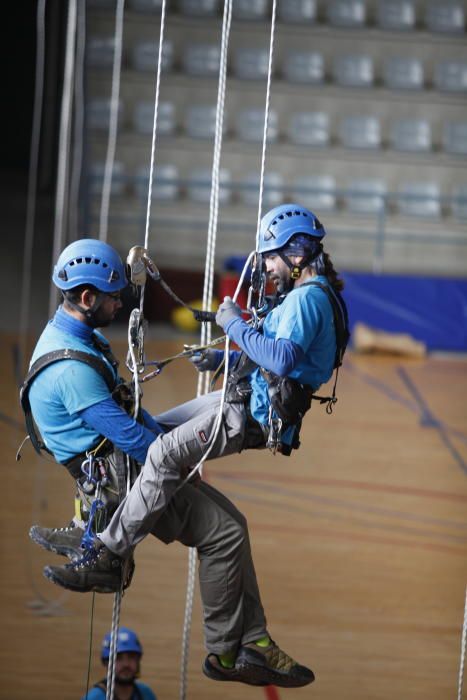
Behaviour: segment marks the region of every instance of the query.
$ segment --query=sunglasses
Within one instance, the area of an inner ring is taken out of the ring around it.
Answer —
[[[114,301],[120,301],[121,299],[121,292],[119,291],[112,293],[105,293],[107,297],[111,298]]]

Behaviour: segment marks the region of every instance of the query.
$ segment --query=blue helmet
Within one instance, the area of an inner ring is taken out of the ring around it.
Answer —
[[[52,280],[59,289],[65,291],[81,285],[89,284],[101,291],[107,293],[116,292],[127,286],[127,280],[125,267],[120,257],[113,247],[103,241],[88,238],[76,240],[65,248],[60,255],[54,269]]]
[[[120,627],[118,631],[116,647],[116,653],[135,652],[141,656],[144,653],[140,642],[135,632],[128,628],[124,627]],[[101,654],[102,661],[108,661],[110,654],[111,634],[110,632],[105,635],[102,643]]]
[[[274,251],[283,247],[287,244],[291,237],[297,234],[304,234],[311,237],[315,240],[321,240],[326,234],[324,227],[313,212],[298,204],[294,203],[288,203],[277,206],[264,215],[261,221],[260,226],[258,250],[259,253],[265,253]]]

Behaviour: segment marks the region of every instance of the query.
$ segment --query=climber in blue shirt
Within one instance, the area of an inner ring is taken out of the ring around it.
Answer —
[[[117,508],[108,526],[99,533],[84,558],[64,566],[47,566],[43,574],[55,584],[76,591],[114,592],[121,589],[127,560],[136,546],[149,532],[163,539],[168,520],[179,525],[173,538],[198,549],[199,575],[207,655],[202,671],[213,680],[296,687],[312,683],[313,671],[295,662],[273,642],[268,632],[250,552],[246,520],[228,500],[202,481],[198,489],[182,480],[182,475],[206,456],[211,459],[249,449],[270,447],[286,456],[299,446],[299,429],[314,392],[331,377],[338,353],[337,329],[340,307],[343,320],[345,306],[340,294],[343,285],[322,245],[325,229],[313,213],[299,204],[284,204],[265,214],[261,223],[258,253],[263,256],[266,273],[276,288],[277,299],[257,328],[243,320],[241,308],[229,298],[225,298],[216,315],[216,322],[240,348],[242,353],[230,356],[234,366],[229,374],[225,402],[218,391],[204,395],[155,417],[164,430],[148,448],[146,460],[131,490]],[[197,354],[192,360],[199,371],[215,370],[223,360],[223,352],[210,350]]]

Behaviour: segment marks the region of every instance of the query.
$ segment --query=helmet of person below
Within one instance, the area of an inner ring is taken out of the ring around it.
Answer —
[[[298,204],[292,203],[280,205],[274,208],[264,215],[260,224],[259,240],[257,253],[265,253],[279,249],[286,245],[290,238],[297,234],[304,234],[317,239],[322,239],[326,234],[324,227],[315,215],[309,210]]]
[[[127,280],[125,267],[120,257],[114,248],[105,242],[95,239],[79,239],[70,244],[62,251],[54,268],[52,279],[55,285],[60,289],[65,291],[84,284],[89,284],[103,292],[116,292],[127,286]]]
[[[143,650],[140,642],[135,632],[128,628],[124,627],[119,627],[116,646],[116,653],[135,652],[142,656]],[[110,654],[111,634],[109,631],[105,636],[102,643],[101,654],[102,661],[108,661]]]

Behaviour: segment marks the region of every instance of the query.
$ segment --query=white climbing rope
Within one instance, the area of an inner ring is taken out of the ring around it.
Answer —
[[[76,28],[77,14],[77,0],[69,0],[66,35],[65,63],[61,109],[58,154],[58,159],[54,229],[54,235],[52,257],[52,265],[56,261],[63,246],[64,240],[68,192],[69,160],[73,82],[75,55]],[[57,289],[51,283],[49,301],[49,318],[54,314],[57,302]]]
[[[79,200],[83,158],[84,99],[84,78],[86,34],[86,3],[80,2],[77,6],[76,67],[75,65],[74,98],[73,139],[72,156],[72,163],[70,183],[69,206],[69,239],[76,240],[79,234]]]
[[[117,135],[121,69],[122,45],[124,10],[125,0],[117,0],[114,39],[115,43],[113,61],[109,129],[107,149],[103,182],[100,214],[99,233],[99,239],[103,241],[107,241],[110,197],[115,158]]]
[[[114,696],[115,674],[115,668],[117,652],[117,643],[120,615],[122,594],[122,590],[115,593],[114,598],[112,616],[112,621],[110,643],[109,656],[107,672],[106,695],[106,700],[113,700]]]
[[[463,689],[464,671],[466,651],[467,639],[467,586],[466,588],[466,592],[464,610],[464,616],[461,639],[461,651],[459,672],[458,687],[458,691],[457,700],[462,700],[463,694]]]

